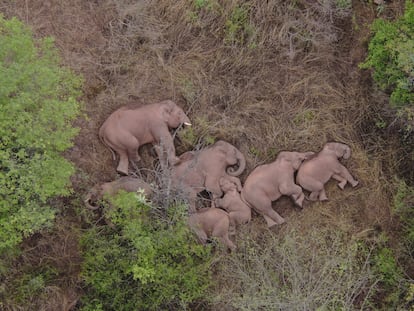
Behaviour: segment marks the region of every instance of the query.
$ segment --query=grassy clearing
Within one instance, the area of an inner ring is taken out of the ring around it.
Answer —
[[[370,82],[357,66],[362,59],[354,56],[365,52],[357,36],[367,27],[347,1],[226,1],[206,0],[150,1],[106,0],[98,4],[75,0],[63,3],[53,0],[47,6],[35,1],[30,3],[30,15],[23,0],[12,2],[0,1],[6,14],[17,15],[34,27],[35,33],[54,35],[67,64],[84,75],[87,120],[79,120],[81,132],[76,141],[76,145],[68,155],[77,165],[79,173],[73,178],[75,188],[81,197],[93,184],[115,178],[115,166],[108,151],[97,139],[98,128],[110,113],[120,106],[131,102],[148,103],[168,98],[174,100],[186,110],[194,125],[191,130],[179,133],[176,146],[179,153],[223,139],[235,144],[246,156],[248,164],[246,176],[255,166],[272,161],[280,150],[318,151],[326,141],[335,140],[350,144],[353,152],[346,165],[361,183],[358,189],[339,190],[333,182],[326,185],[330,202],[309,204],[302,211],[296,210],[289,199],[279,200],[274,206],[288,221],[288,225],[273,232],[265,229],[263,220],[255,215],[252,224],[245,226],[235,239],[241,250],[231,256],[217,256],[215,284],[208,302],[199,303],[202,310],[218,305],[246,310],[263,307],[295,308],[320,306],[337,307],[353,301],[355,308],[366,306],[374,288],[380,285],[365,262],[373,258],[369,252],[356,253],[354,239],[376,244],[382,231],[391,232],[395,227],[395,218],[391,218],[392,199],[396,189],[394,177],[399,168],[401,146],[394,141],[394,130],[381,130],[381,115],[386,111],[385,96],[373,92]],[[155,168],[154,156],[150,148],[144,147],[142,167]],[[331,250],[337,257],[330,256],[326,239],[335,239]],[[301,286],[307,289],[301,301],[295,298]],[[331,287],[337,288],[338,296],[334,297],[326,290]],[[324,271],[325,280],[314,279],[318,271]],[[375,13],[369,2],[357,4]],[[303,272],[303,279],[295,279],[295,269]],[[342,280],[346,284],[338,289],[335,280]],[[347,282],[358,284],[353,293]],[[261,292],[257,284],[264,285],[267,291]],[[351,272],[345,279],[340,270]],[[272,255],[282,259],[272,262]],[[391,238],[386,246],[394,246]],[[334,269],[337,263],[344,268]],[[308,242],[312,236],[315,243]]]

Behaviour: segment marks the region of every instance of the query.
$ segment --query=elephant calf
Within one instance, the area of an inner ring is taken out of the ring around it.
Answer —
[[[216,208],[205,208],[194,213],[189,216],[188,223],[190,227],[196,234],[202,244],[206,244],[206,243],[209,238],[216,237],[231,250],[237,249],[235,245],[229,238],[229,233],[230,219],[228,213],[220,209]]]
[[[238,190],[238,185],[232,181],[226,178],[220,178],[220,186],[225,194],[223,198],[217,199],[215,201],[216,207],[220,207],[227,211],[229,215],[230,221],[230,225],[231,231],[235,229],[236,225],[244,224],[248,223],[251,219],[251,209],[246,203],[242,201],[240,194]]]
[[[91,203],[95,204],[106,196],[113,196],[117,194],[121,190],[128,192],[135,192],[142,188],[146,196],[150,196],[153,192],[151,186],[147,183],[141,179],[130,176],[124,176],[120,178],[111,182],[108,182],[96,185],[89,191],[84,200],[86,207],[92,210],[95,210],[99,208],[99,205],[92,205]]]
[[[294,201],[298,206],[302,207],[304,196],[302,188],[294,183],[294,173],[299,167],[303,161],[313,154],[313,152],[304,153],[283,151],[279,153],[275,161],[269,164],[262,165],[257,167],[250,173],[245,182],[241,195],[243,200],[258,211],[266,220],[268,227],[286,222],[272,207],[272,202],[278,199],[283,195],[287,195],[292,197]]]
[[[328,199],[324,187],[328,180],[332,178],[338,181],[338,187],[343,190],[348,181],[354,188],[359,183],[354,179],[345,166],[340,163],[338,159],[348,159],[351,154],[351,150],[349,146],[343,143],[329,142],[323,148],[320,152],[310,159],[304,162],[299,169],[297,174],[296,181],[302,188],[311,192],[308,200],[316,201],[317,200],[323,201]]]

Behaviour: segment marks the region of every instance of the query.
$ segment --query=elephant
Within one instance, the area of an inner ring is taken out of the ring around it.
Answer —
[[[178,128],[182,124],[190,126],[191,123],[188,117],[180,107],[170,100],[165,100],[158,103],[149,104],[138,108],[130,108],[126,106],[119,108],[110,115],[102,125],[99,130],[99,136],[102,142],[111,150],[114,161],[116,158],[115,152],[119,155],[119,163],[116,170],[121,174],[128,175],[129,161],[139,161],[140,157],[138,153],[138,148],[144,144],[151,143],[157,146],[155,149],[161,162],[165,160],[163,150],[165,150],[167,156],[167,160],[170,165],[176,164],[179,160],[175,153],[175,149],[170,129]]]
[[[91,203],[95,204],[101,200],[106,196],[114,196],[121,190],[128,192],[135,192],[142,189],[145,196],[150,196],[153,192],[152,187],[147,183],[141,179],[130,176],[123,176],[118,179],[113,181],[95,185],[87,194],[84,200],[85,205],[88,209],[95,210],[99,208],[99,205],[92,205]]]
[[[191,214],[188,219],[188,223],[190,227],[195,233],[202,244],[206,244],[206,243],[209,238],[216,237],[231,250],[236,250],[236,245],[229,239],[229,233],[230,219],[228,213],[221,209],[217,208],[205,208]]]
[[[248,175],[241,193],[242,200],[261,214],[265,218],[268,227],[281,224],[285,222],[284,218],[280,216],[277,212],[272,209],[272,202],[278,199],[283,195],[291,196],[296,204],[300,207],[302,207],[304,196],[302,188],[294,183],[294,174],[298,169],[303,161],[315,153],[311,152],[302,153],[298,152],[281,151],[278,155],[275,161],[271,163],[258,166]]]
[[[238,177],[243,172],[246,166],[246,161],[244,155],[235,147],[229,143],[222,140],[220,140],[212,145],[204,149],[197,151],[190,151],[183,154],[179,157],[180,161],[178,164],[172,167],[171,177],[173,186],[177,189],[183,191],[189,204],[191,211],[196,211],[196,198],[198,193],[204,190],[209,191],[212,195],[212,202],[214,208],[214,200],[221,197],[223,194],[219,184],[220,177],[225,177],[235,183],[240,190],[241,188],[241,183]]]
[[[219,198],[215,200],[215,206],[222,208],[228,212],[230,219],[230,230],[232,233],[237,225],[249,223],[251,219],[251,209],[241,198],[240,192],[242,189],[237,187],[239,186],[232,181],[224,177],[221,177],[219,183],[221,188],[224,193],[223,198]]]
[[[323,201],[328,200],[324,186],[325,183],[332,178],[338,181],[338,187],[343,190],[346,184],[350,183],[352,187],[356,187],[360,183],[352,177],[347,168],[340,163],[339,159],[349,159],[351,155],[351,148],[345,144],[337,142],[329,142],[324,145],[322,150],[313,157],[303,162],[297,173],[296,182],[304,189],[310,191],[309,200],[314,201],[318,200]]]

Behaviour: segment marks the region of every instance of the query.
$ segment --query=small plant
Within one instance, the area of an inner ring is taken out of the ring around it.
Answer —
[[[209,267],[210,249],[196,243],[187,225],[185,216],[186,206],[182,205],[172,206],[165,210],[156,208],[146,201],[142,195],[131,193],[121,193],[111,200],[111,209],[105,214],[114,225],[115,229],[104,227],[94,227],[85,234],[82,241],[85,260],[83,265],[82,274],[87,285],[87,292],[83,300],[83,310],[154,310],[180,308],[185,308],[194,300],[202,298],[210,282]]]
[[[249,20],[249,7],[246,5],[234,7],[230,14],[229,18],[226,20],[225,27],[226,30],[225,35],[225,43],[228,44],[242,45],[247,43],[253,36],[255,31]],[[249,42],[249,47],[254,48],[256,47],[255,42]]]

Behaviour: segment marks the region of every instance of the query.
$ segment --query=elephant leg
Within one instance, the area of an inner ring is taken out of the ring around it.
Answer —
[[[347,180],[341,176],[337,174],[333,174],[332,177],[334,179],[338,181],[339,183],[338,182],[338,187],[342,190],[343,190],[347,182]]]
[[[328,199],[327,195],[326,194],[325,188],[322,188],[322,190],[320,190],[319,195],[319,200],[322,201],[327,201]]]
[[[207,243],[208,237],[205,231],[200,228],[195,228],[197,229],[193,229],[197,236],[199,241],[200,241],[201,244],[205,245]]]
[[[319,192],[321,191],[313,191],[315,192],[311,192],[309,196],[309,200],[312,201],[317,201],[319,196]]]
[[[353,186],[351,187],[356,187],[359,183],[359,182],[355,180],[349,172],[347,168],[341,164],[339,164],[338,169],[338,171],[333,175],[338,175],[345,179],[348,182]]]
[[[267,202],[266,201],[266,205],[262,205],[259,211],[262,214],[266,221],[269,228],[275,225],[279,225],[284,223],[285,219],[279,215],[276,211],[273,210],[271,203],[271,201]]]
[[[129,160],[127,152],[124,150],[117,150],[118,155],[119,153],[120,160],[119,158],[119,163],[117,169],[118,172],[123,175],[128,175]]]
[[[229,213],[230,222],[228,231],[229,233],[229,235],[235,235],[236,233],[236,222],[234,213]]]
[[[291,196],[296,204],[300,207],[302,208],[303,205],[304,195],[301,187],[295,184],[282,184],[279,188],[280,193],[284,195]]]
[[[212,195],[212,199],[214,203],[214,200],[222,197],[223,193],[218,182],[219,178],[212,177],[208,175],[207,175],[205,179],[205,186],[206,190],[210,191]]]
[[[225,234],[225,235],[219,238],[222,243],[227,246],[230,250],[234,251],[236,249],[236,245],[231,241],[228,235],[229,234]]]
[[[264,217],[264,218],[267,224],[268,228],[269,228],[275,225],[278,225],[278,223],[273,220],[273,219],[268,216],[264,214],[261,215]]]
[[[176,156],[175,152],[175,148],[173,140],[173,139],[168,131],[166,134],[161,136],[160,139],[160,149],[167,154],[166,155],[166,160],[163,156],[163,158],[166,162],[168,159],[168,163],[172,166],[180,162],[180,159]]]
[[[158,158],[160,162],[160,164],[162,168],[166,168],[167,166],[167,159],[164,151],[165,151],[161,145],[154,145],[154,149],[157,154]]]

